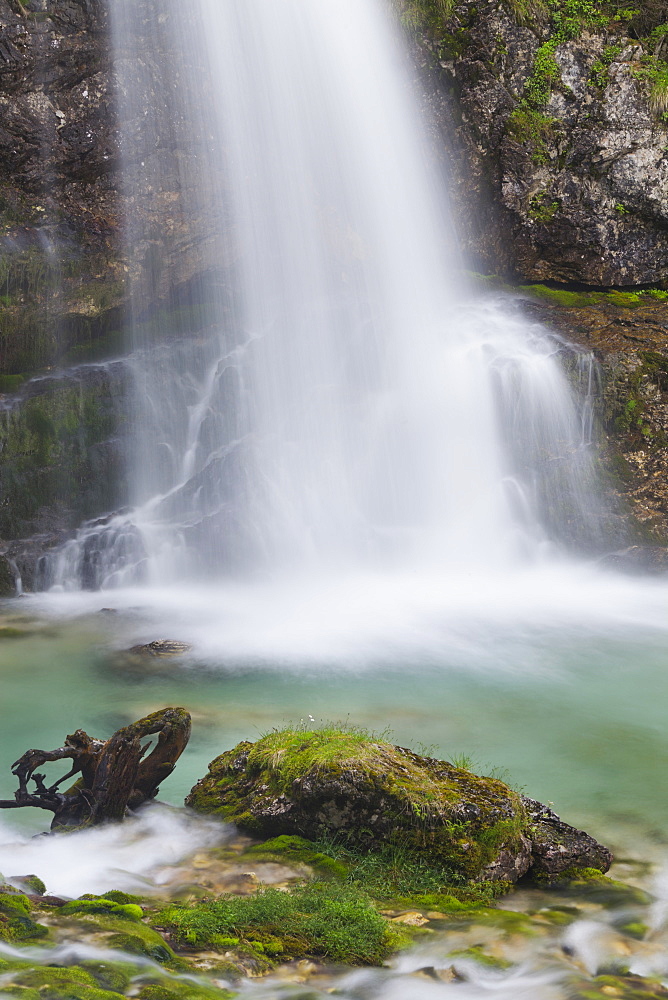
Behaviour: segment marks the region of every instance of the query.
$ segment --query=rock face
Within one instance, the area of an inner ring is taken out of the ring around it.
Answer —
[[[668,281],[668,125],[657,74],[668,71],[660,36],[652,36],[652,29],[665,20],[665,12],[618,21],[594,11],[599,5],[579,5],[577,12],[558,16],[561,3],[528,5],[508,0],[468,0],[455,3],[451,16],[426,19],[419,40],[426,101],[442,131],[454,122],[456,153],[451,157],[461,229],[472,250],[495,269],[500,265],[510,274],[534,281],[577,282],[593,286],[658,284]],[[428,9],[427,2],[411,4]]]
[[[311,732],[287,731],[270,734],[256,743],[243,743],[212,761],[208,774],[191,791],[185,803],[202,812],[216,814],[263,838],[292,833],[312,839],[326,835],[342,837],[347,844],[370,850],[389,843],[414,851],[468,879],[517,881],[536,864],[538,871],[552,873],[576,866],[609,868],[611,853],[588,837],[562,823],[551,813],[537,825],[531,812],[541,805],[524,799],[499,780],[481,777],[448,763],[418,755],[409,750],[348,731],[326,730]]]
[[[0,306],[1,345],[0,369],[5,372],[25,372],[54,362],[69,350],[81,349],[119,326],[118,308],[123,297],[123,266],[117,257],[118,210],[115,171],[118,159],[118,142],[112,90],[106,4],[101,0],[0,0],[0,159],[4,167],[0,181],[0,252],[2,256],[3,297]]]
[[[124,364],[88,365],[62,373],[44,376],[28,381],[14,392],[0,397],[0,551],[8,556],[15,578],[21,576],[24,589],[32,589],[38,563],[44,552],[62,543],[81,522],[100,512],[117,509],[125,491],[125,460],[123,434],[127,435],[128,412],[123,403],[128,375]]]

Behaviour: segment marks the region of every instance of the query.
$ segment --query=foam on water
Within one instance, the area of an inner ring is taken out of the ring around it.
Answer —
[[[6,879],[36,873],[45,883],[50,894],[76,897],[86,892],[99,893],[112,889],[135,890],[150,894],[167,881],[175,866],[187,856],[201,849],[223,843],[230,830],[219,822],[196,816],[182,809],[177,810],[167,806],[153,805],[142,810],[136,818],[128,819],[124,823],[75,832],[65,836],[42,835],[30,838],[23,836],[3,821],[0,825],[0,870]]]

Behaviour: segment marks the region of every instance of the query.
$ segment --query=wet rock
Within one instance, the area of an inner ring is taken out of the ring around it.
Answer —
[[[631,24],[635,39],[628,38],[629,25],[607,17],[601,25],[583,24],[578,37],[560,40],[552,6],[534,7],[529,19],[515,3],[484,4],[463,0],[452,5],[450,16],[425,26],[419,37],[417,60],[423,62],[422,88],[437,136],[454,136],[455,149],[448,164],[454,176],[462,231],[473,253],[527,280],[573,282],[594,286],[654,284],[668,280],[668,198],[666,194],[668,125],[651,95],[651,82],[642,68],[656,57],[649,27]]]
[[[135,656],[164,658],[180,656],[192,649],[190,644],[178,640],[162,639],[158,639],[145,644],[136,645],[127,650],[127,654]]]
[[[599,564],[607,568],[633,575],[660,574],[668,574],[668,548],[656,546],[632,546],[620,551],[608,554],[599,560]]]
[[[0,555],[0,598],[5,597],[11,597],[16,595],[16,590],[15,573],[10,560],[5,555]]]
[[[531,876],[557,876],[571,869],[595,868],[599,872],[607,872],[613,860],[612,853],[588,834],[565,823],[548,807],[523,795],[522,797],[530,822],[527,835],[531,844]]]

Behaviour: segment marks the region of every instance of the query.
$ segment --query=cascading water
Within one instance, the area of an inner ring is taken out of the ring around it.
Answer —
[[[476,304],[464,283],[446,206],[431,174],[400,49],[380,0],[253,0],[198,0],[187,12],[173,0],[154,5],[114,0],[114,20],[122,118],[128,123],[124,143],[127,185],[138,215],[128,222],[128,241],[145,255],[134,297],[137,450],[134,470],[136,521],[146,546],[119,568],[118,548],[107,540],[96,561],[103,586],[137,578],[137,567],[155,581],[275,572],[419,566],[503,566],[551,552],[566,536],[591,549],[602,543],[592,471],[577,405],[557,357],[564,346],[493,298]],[[171,330],[169,320],[146,322],[145,306],[182,268],[177,235],[170,260],[165,259],[151,209],[162,198],[175,198],[200,239],[200,323],[194,331]],[[91,533],[85,528],[60,571],[51,569],[51,583],[81,586],[80,555]],[[127,538],[127,516],[114,525]]]

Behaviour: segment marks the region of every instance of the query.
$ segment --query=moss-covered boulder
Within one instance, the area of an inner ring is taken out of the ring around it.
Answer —
[[[48,928],[34,921],[31,916],[32,905],[28,897],[20,893],[1,891],[0,896],[0,941],[17,942],[28,941],[48,935]]]
[[[255,743],[244,742],[213,760],[208,773],[191,791],[185,803],[200,812],[215,814],[262,838],[292,833],[315,840],[322,836],[337,837],[348,844],[370,850],[391,844],[418,851],[422,856],[450,870],[455,878],[516,881],[532,866],[532,824],[524,798],[497,779],[478,776],[444,761],[428,758],[358,731],[329,728],[315,731],[285,730],[268,734]],[[588,864],[608,870],[610,853],[591,847]],[[555,849],[565,867],[583,862],[572,860],[568,849]]]

